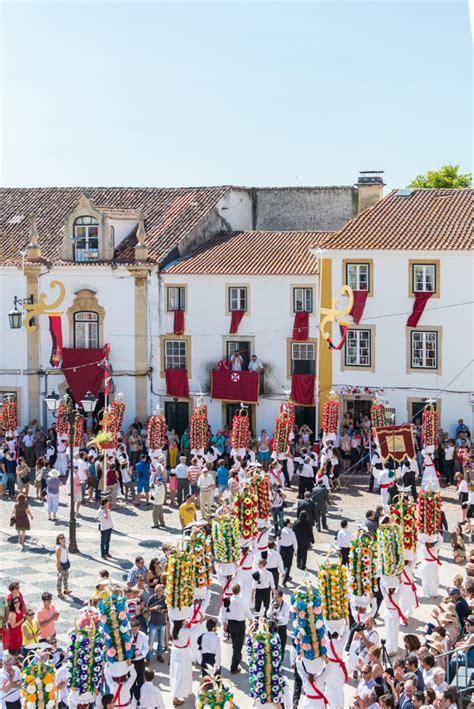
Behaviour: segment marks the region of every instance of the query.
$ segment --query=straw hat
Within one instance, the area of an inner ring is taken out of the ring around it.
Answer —
[[[428,643],[428,647],[435,650],[437,654],[441,654],[443,653],[445,649],[443,643],[435,640]]]
[[[49,478],[53,478],[55,479],[60,477],[60,474],[58,470],[56,469],[52,469],[51,471],[50,469],[48,476]]]

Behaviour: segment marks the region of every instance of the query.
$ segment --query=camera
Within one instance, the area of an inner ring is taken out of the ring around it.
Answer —
[[[365,623],[356,623],[353,627],[354,632],[361,632],[365,630],[366,628],[366,627]]]

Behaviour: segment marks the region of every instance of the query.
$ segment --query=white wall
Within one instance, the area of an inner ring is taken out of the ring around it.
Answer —
[[[23,298],[27,297],[26,288],[26,280],[22,279],[21,269],[3,267],[0,273],[0,306],[1,310],[0,327],[0,336],[1,340],[0,351],[0,392],[21,389],[24,393],[20,400],[22,415],[26,416],[28,403],[26,393],[26,375],[22,375],[22,369],[26,369],[27,363],[27,346],[26,331],[23,327],[17,330],[11,330],[9,325],[8,312],[13,309],[14,297]],[[21,306],[17,306],[20,311]]]
[[[383,398],[397,410],[397,422],[405,422],[407,418],[407,398],[441,398],[441,423],[448,432],[459,417],[473,428],[473,412],[470,402],[470,392],[474,389],[472,364],[461,371],[472,359],[472,335],[473,311],[472,307],[473,269],[472,255],[466,252],[381,252],[326,252],[325,257],[332,257],[333,296],[339,292],[342,284],[342,258],[373,259],[373,296],[367,298],[364,315],[360,325],[375,325],[375,371],[342,371],[341,362],[344,352],[333,352],[333,384],[338,385],[367,386],[382,386],[386,389]],[[440,298],[431,297],[417,327],[442,326],[442,343],[441,347],[442,369],[440,374],[423,370],[407,374],[407,334],[406,322],[413,307],[414,299],[408,295],[408,260],[440,259]]]

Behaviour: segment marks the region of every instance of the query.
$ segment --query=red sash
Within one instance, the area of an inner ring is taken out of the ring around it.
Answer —
[[[403,614],[400,608],[395,602],[393,598],[393,595],[389,593],[388,596],[389,599],[393,605],[393,608],[388,608],[388,606],[386,607],[390,610],[396,610],[399,616],[403,623],[407,624],[407,620]]]
[[[190,647],[190,639],[189,637],[185,645],[183,646],[179,646],[175,644],[172,645],[177,649],[185,649],[189,647]]]
[[[439,559],[439,557],[435,557],[431,551],[431,549],[427,547],[425,547],[425,549],[427,553],[430,558],[429,559],[425,559],[425,561],[429,562],[434,561],[440,566],[442,565]]]
[[[258,545],[262,538],[267,532],[267,529],[265,529],[258,535],[257,540],[257,547],[259,551],[266,550],[264,549],[269,547],[259,547]]]
[[[196,599],[193,604],[193,614],[190,620],[186,624],[188,628],[192,625],[197,622],[197,618],[200,613],[200,609],[202,604],[202,600],[197,601]]]
[[[385,489],[390,487],[392,483],[390,482],[388,483],[380,484],[379,487],[379,489]]]
[[[126,707],[129,706],[129,701],[125,704],[119,703],[119,699],[123,684],[122,680],[120,678],[117,683],[117,689],[113,698],[114,706],[118,708]]]
[[[234,577],[235,576],[231,576],[227,581],[223,588],[223,590],[221,596],[221,606],[223,605],[224,599],[229,588],[230,584]]]
[[[404,568],[403,573],[403,574],[406,580],[403,585],[410,586],[415,596],[416,604],[415,609],[419,607],[419,603],[417,595],[416,587],[414,583],[410,578],[407,573],[405,569]]]
[[[331,651],[335,659],[329,658],[330,662],[339,664],[344,674],[346,684],[349,680],[349,678],[346,666],[344,662],[338,655],[336,652],[332,639],[330,638],[329,643]]]
[[[321,690],[317,687],[315,683],[308,678],[309,683],[311,686],[314,692],[314,696],[306,695],[308,699],[321,699],[325,702],[324,703],[326,707],[329,703],[327,699]]]
[[[239,563],[239,567],[241,567],[243,571],[244,570],[250,570],[252,569],[252,565],[251,567],[243,567],[243,564],[245,561],[250,552],[250,549],[246,548],[244,551],[243,555]]]

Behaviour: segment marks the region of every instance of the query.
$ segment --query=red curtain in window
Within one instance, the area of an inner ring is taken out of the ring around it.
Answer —
[[[407,321],[407,326],[412,327],[416,327],[424,311],[426,304],[430,297],[434,294],[431,292],[415,292],[415,301],[413,306],[413,310]]]
[[[189,398],[189,387],[188,374],[186,369],[169,368],[165,370],[166,382],[166,391],[168,396],[184,398]]]
[[[173,329],[175,335],[184,335],[184,310],[175,310],[174,313],[174,331]]]
[[[232,312],[230,328],[230,334],[237,334],[240,323],[246,311],[240,310],[234,310]]]
[[[354,290],[353,293],[354,300],[352,309],[350,313],[353,319],[354,323],[359,324],[364,312],[365,305],[368,294],[368,290]]]
[[[315,374],[293,374],[292,377],[290,398],[295,403],[301,405],[313,406],[315,397]]]
[[[298,341],[307,340],[309,335],[309,312],[296,312],[295,315],[293,331],[293,339]]]

